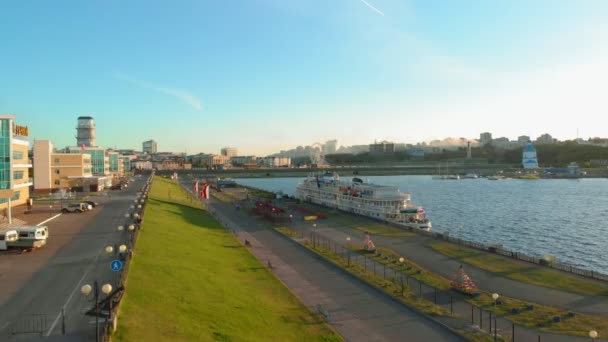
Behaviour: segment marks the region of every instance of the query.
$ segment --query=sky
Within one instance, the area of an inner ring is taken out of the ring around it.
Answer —
[[[157,1],[153,0],[55,1],[22,0],[0,2],[0,113],[16,115],[16,123],[29,127],[31,139],[49,139],[58,147],[75,145],[76,119],[82,115],[95,117],[98,146],[141,149],[141,142],[153,138],[163,152],[218,153],[223,146],[237,147],[241,155],[262,155],[333,139],[340,145],[368,144],[377,139],[408,143],[453,137],[478,138],[481,132],[492,132],[495,137],[538,136],[547,132],[560,139],[592,137],[607,137],[608,111],[608,1],[598,0],[461,0],[301,0]]]

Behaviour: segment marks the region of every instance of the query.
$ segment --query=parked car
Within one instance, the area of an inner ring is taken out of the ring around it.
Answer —
[[[87,210],[84,203],[69,203],[71,204],[64,205],[62,209],[63,214],[64,213],[73,212],[81,213]]]
[[[83,202],[89,205],[93,208],[94,208],[99,205],[99,203],[92,201],[88,200]]]
[[[116,185],[112,185],[110,188],[110,190],[122,190],[123,188],[122,184],[114,184]]]

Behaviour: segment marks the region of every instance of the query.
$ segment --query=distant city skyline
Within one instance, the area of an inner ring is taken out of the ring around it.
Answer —
[[[296,147],[336,139],[339,146],[367,145],[375,140],[414,144],[448,137],[478,139],[481,131],[515,140],[520,134],[535,138],[547,132],[559,140],[582,138],[606,136],[606,116],[605,85],[608,75],[608,2],[599,0],[481,2],[408,0],[381,0],[328,2],[321,0],[244,0],[228,3],[213,1],[184,1],[168,5],[164,2],[137,0],[126,3],[114,0],[99,2],[66,1],[59,3],[27,0],[0,5],[0,39],[2,46],[0,113],[15,114],[18,124],[29,126],[31,139],[51,140],[57,147],[74,146],[77,116],[95,117],[97,146],[140,149],[142,142],[151,138],[158,142],[159,151],[219,153],[222,147],[235,146],[241,155],[266,155]]]

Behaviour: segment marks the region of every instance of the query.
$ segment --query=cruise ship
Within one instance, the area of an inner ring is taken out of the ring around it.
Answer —
[[[304,201],[310,202],[383,221],[397,224],[401,226],[430,231],[432,226],[430,221],[426,218],[424,208],[411,204],[411,194],[401,193],[397,187],[372,184],[355,177],[348,181],[342,181],[336,173],[326,173],[324,174],[311,174],[302,182],[297,185],[296,197]]]

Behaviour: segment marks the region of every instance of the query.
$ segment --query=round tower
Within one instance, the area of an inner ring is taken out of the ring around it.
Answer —
[[[77,146],[81,146],[83,145],[87,147],[96,146],[95,141],[95,125],[93,117],[87,116],[79,116],[77,122]]]

